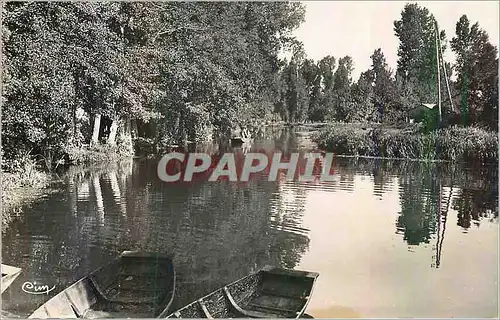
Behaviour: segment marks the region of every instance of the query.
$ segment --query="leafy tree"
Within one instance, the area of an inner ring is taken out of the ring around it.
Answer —
[[[307,81],[303,76],[308,76],[304,72],[305,54],[301,43],[298,43],[294,50],[293,54],[289,63],[283,70],[284,82],[286,86],[285,96],[284,97],[287,110],[288,121],[293,122],[306,120],[309,102],[309,95]]]
[[[411,83],[417,91],[421,102],[433,101],[437,101],[437,73],[436,44],[435,37],[437,24],[434,17],[427,8],[414,4],[406,4],[401,14],[401,19],[394,22],[394,31],[399,40],[397,70],[397,74],[400,75],[404,85]],[[443,30],[439,34],[441,42],[445,43],[445,34]],[[446,48],[443,44],[442,49],[443,53]]]
[[[116,135],[130,138],[132,127],[142,127],[137,133],[148,134],[159,142],[190,140],[197,141],[211,136],[214,129],[224,133],[235,120],[247,122],[254,118],[264,118],[272,112],[280,86],[277,75],[283,64],[278,57],[280,50],[295,43],[291,32],[304,20],[304,7],[299,3],[183,3],[179,2],[151,3],[8,3],[4,8],[3,40],[6,72],[2,123],[4,130],[3,151],[7,159],[15,159],[30,151],[52,161],[94,139],[90,127],[93,125],[98,136],[108,136],[107,142],[114,144]]]
[[[319,117],[320,119],[321,115],[315,115],[320,107],[321,99],[321,77],[320,70],[317,64],[311,59],[306,59],[303,63],[301,69],[301,74],[304,79],[307,93],[309,97],[309,104],[307,110],[308,111],[307,118],[309,119]]]
[[[395,112],[395,100],[397,94],[394,81],[393,81],[391,72],[389,69],[384,54],[379,47],[370,57],[372,60],[371,74],[373,75],[373,89],[374,93],[373,98],[373,103],[378,112],[380,117],[384,121],[396,119]]]
[[[9,38],[4,38],[6,67],[9,71],[10,77],[6,83],[3,124],[5,136],[5,145],[6,157],[12,159],[19,156],[19,152],[30,150],[46,159],[46,163],[50,164],[63,153],[67,143],[75,140],[75,118],[77,105],[95,105],[102,110],[109,107],[85,96],[86,88],[95,87],[94,97],[100,93],[99,89],[110,85],[112,80],[105,74],[110,65],[105,63],[111,57],[115,57],[117,38],[107,31],[103,20],[109,12],[107,7],[89,3],[10,3],[6,6],[5,19],[6,26],[11,32]]]
[[[375,111],[373,100],[373,75],[370,69],[362,73],[356,83],[352,85],[352,98],[354,102],[355,109],[352,116],[352,120],[357,121],[374,121]]]
[[[350,121],[354,112],[353,107],[354,106],[351,97],[351,90],[353,65],[353,61],[350,56],[346,56],[339,59],[338,67],[334,74],[333,79],[334,103],[334,108],[335,116],[337,120],[346,121]]]
[[[498,67],[497,48],[490,43],[488,35],[484,30],[482,30],[477,22],[471,26],[467,16],[463,14],[456,25],[456,34],[451,41],[451,47],[457,57],[457,61],[455,67],[457,74],[456,89],[460,92],[460,109],[463,121],[472,122],[483,122],[492,128],[497,130],[498,126]]]
[[[315,87],[315,94],[314,101],[315,105],[311,106],[310,113],[311,120],[318,121],[323,121],[332,117],[333,113],[332,107],[334,103],[333,81],[334,77],[334,72],[336,65],[336,59],[332,56],[328,55],[323,58],[317,63],[319,76],[317,79],[318,82]]]

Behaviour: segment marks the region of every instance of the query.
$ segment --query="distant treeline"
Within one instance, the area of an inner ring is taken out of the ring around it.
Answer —
[[[314,121],[321,121],[401,123],[408,120],[408,111],[422,104],[438,104],[437,76],[437,29],[439,34],[440,56],[451,48],[457,58],[454,65],[444,61],[440,62],[441,97],[442,101],[443,125],[458,124],[467,126],[473,124],[484,126],[489,129],[498,130],[498,67],[497,48],[490,43],[487,33],[477,23],[471,24],[466,15],[460,16],[456,25],[456,33],[449,42],[444,31],[440,30],[434,17],[427,9],[416,4],[407,4],[402,11],[400,20],[394,21],[394,31],[399,40],[397,68],[394,72],[388,66],[381,48],[375,50],[371,56],[372,63],[371,68],[362,73],[357,81],[352,80],[353,60],[349,55],[338,59],[329,55],[318,61],[307,59],[301,46],[297,46],[290,61],[282,69],[280,75],[283,84],[278,109],[282,117],[292,122],[309,120]],[[447,86],[451,93],[452,107]]]
[[[82,150],[99,150],[102,141],[114,152],[130,152],[133,140],[139,137],[151,139],[158,145],[174,144],[183,141],[202,141],[229,130],[232,124],[279,120],[291,122],[324,121],[399,123],[407,120],[407,111],[422,103],[431,103],[437,101],[436,48],[434,18],[427,9],[414,4],[407,4],[393,27],[399,42],[397,71],[393,72],[388,68],[382,50],[376,49],[372,56],[373,66],[352,82],[353,59],[348,56],[337,59],[329,55],[318,61],[307,59],[302,45],[291,34],[304,20],[305,7],[296,2],[9,2],[3,8],[3,51],[2,144],[3,170],[9,170],[27,156],[42,160],[52,170],[60,159],[77,162]],[[456,65],[445,64],[455,107],[451,109],[447,93],[443,95],[443,114],[446,123],[481,124],[496,130],[498,102],[498,65],[497,50],[477,23],[471,25],[465,15],[457,21],[455,36],[448,43],[444,31],[439,31],[443,53],[450,47],[458,57]],[[293,53],[290,60],[279,58],[282,49]],[[447,92],[443,72],[442,91]]]

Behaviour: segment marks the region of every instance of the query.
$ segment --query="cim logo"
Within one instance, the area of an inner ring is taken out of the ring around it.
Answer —
[[[25,293],[37,295],[46,294],[48,295],[51,291],[55,289],[55,285],[51,288],[47,285],[37,285],[36,283],[27,281],[28,282],[24,282],[21,288]]]

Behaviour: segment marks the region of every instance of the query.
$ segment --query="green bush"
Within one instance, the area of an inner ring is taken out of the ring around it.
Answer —
[[[73,165],[86,164],[93,164],[112,161],[125,157],[133,155],[133,149],[131,144],[124,139],[118,139],[118,140],[116,145],[102,144],[97,144],[91,147],[85,146],[81,147],[69,145],[65,150],[68,156],[68,162]]]
[[[22,205],[26,200],[34,198],[37,192],[48,185],[50,176],[46,173],[42,171],[32,155],[27,154],[26,156],[9,162],[2,171],[2,189],[1,193],[2,209],[2,224],[7,224],[10,219],[20,211]]]
[[[498,161],[498,137],[496,133],[477,127],[461,127],[455,126],[427,132],[426,127],[421,131],[414,127],[409,130],[389,128],[364,129],[360,127],[341,124],[335,124],[313,137],[320,148],[340,155],[365,156],[411,159],[432,160],[489,162]]]
[[[147,138],[139,137],[133,140],[135,154],[138,155],[148,155],[155,154],[157,150],[155,140],[151,138]]]

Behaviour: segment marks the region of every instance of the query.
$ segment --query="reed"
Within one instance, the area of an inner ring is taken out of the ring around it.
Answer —
[[[2,184],[1,199],[2,228],[15,216],[19,215],[22,209],[22,206],[27,204],[36,198],[49,183],[50,179],[50,175],[40,169],[40,165],[30,155],[26,155],[26,157],[10,162],[8,168],[4,168],[2,171],[1,186]]]
[[[320,148],[340,155],[363,156],[371,156],[389,158],[453,161],[459,161],[488,163],[498,161],[498,133],[478,127],[464,127],[454,126],[428,132],[423,132],[413,128],[408,130],[402,129],[386,128],[364,129],[358,126],[351,126],[344,124],[334,124],[317,134],[314,138]]]

